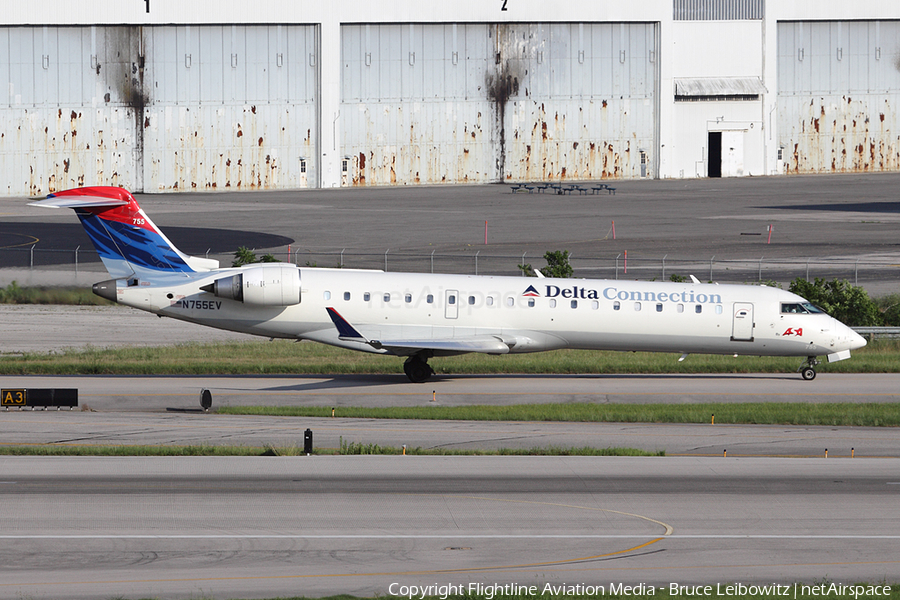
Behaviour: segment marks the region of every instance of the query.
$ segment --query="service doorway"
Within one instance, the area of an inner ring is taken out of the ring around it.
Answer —
[[[722,132],[716,132],[710,131],[708,134],[708,149],[707,172],[707,176],[711,178],[720,178],[722,175]]]

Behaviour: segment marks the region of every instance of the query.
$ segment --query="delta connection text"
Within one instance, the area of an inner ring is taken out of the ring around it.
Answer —
[[[774,583],[766,584],[720,583],[708,585],[687,585],[676,583],[665,585],[652,585],[641,583],[633,585],[618,583],[591,585],[584,584],[552,583],[533,585],[487,583],[408,585],[395,582],[389,585],[388,592],[390,596],[422,600],[431,597],[444,600],[452,596],[478,596],[489,600],[511,596],[554,596],[599,596],[608,594],[616,596],[652,596],[668,593],[670,597],[720,597],[772,596],[797,599],[835,596],[855,599],[884,597],[891,595],[891,585],[821,583],[812,585],[796,583],[787,585]]]
[[[627,300],[651,302],[673,302],[711,304],[722,304],[721,294],[697,294],[692,290],[677,292],[660,292],[629,290],[621,290],[616,287],[606,287],[601,292],[597,290],[578,286],[562,287],[555,285],[546,285],[545,297],[551,298],[560,297],[570,299],[600,299],[601,296],[608,300]]]

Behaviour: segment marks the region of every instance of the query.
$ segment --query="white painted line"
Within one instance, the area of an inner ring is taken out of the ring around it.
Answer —
[[[599,534],[595,535],[585,534],[499,534],[477,535],[451,534],[446,535],[436,534],[346,534],[313,535],[291,534],[105,534],[22,534],[20,535],[0,535],[0,540],[55,539],[70,540],[95,539],[241,539],[428,539],[641,539],[663,537],[667,539],[849,539],[893,540],[900,539],[900,535],[824,535],[728,534]]]

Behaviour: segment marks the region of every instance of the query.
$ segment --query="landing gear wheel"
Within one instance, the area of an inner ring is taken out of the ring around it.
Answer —
[[[432,368],[428,365],[426,360],[416,356],[410,356],[404,363],[404,371],[410,381],[414,383],[422,383],[428,380],[434,372]]]
[[[814,367],[820,363],[815,356],[809,356],[807,360],[798,370],[800,372],[803,379],[808,381],[813,380],[816,376],[816,372]]]

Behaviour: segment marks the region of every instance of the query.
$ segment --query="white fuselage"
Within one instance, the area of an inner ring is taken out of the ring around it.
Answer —
[[[305,339],[370,352],[405,354],[356,340],[342,339],[326,309],[334,309],[368,340],[462,340],[488,336],[501,340],[510,353],[531,352],[561,348],[784,356],[830,355],[846,359],[850,350],[866,344],[863,339],[845,325],[823,313],[785,313],[782,305],[804,301],[792,293],[765,286],[659,282],[391,273],[337,269],[300,268],[300,302],[283,306],[256,306],[214,295],[199,288],[243,270],[229,269],[159,278],[151,284],[126,287],[124,279],[117,282],[117,302],[170,317],[214,327],[270,337]],[[435,351],[431,355],[460,353]]]

